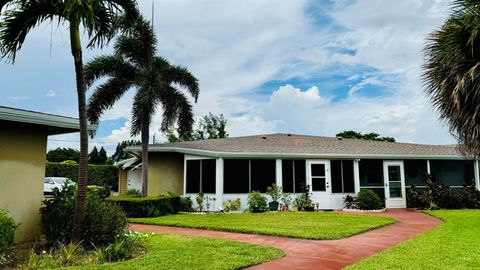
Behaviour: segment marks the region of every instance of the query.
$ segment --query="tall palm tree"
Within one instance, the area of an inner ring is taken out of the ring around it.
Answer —
[[[88,138],[86,108],[86,88],[84,78],[80,32],[80,26],[85,29],[90,39],[87,47],[103,47],[113,36],[118,15],[122,14],[126,24],[139,16],[136,1],[132,0],[0,0],[0,47],[1,56],[14,62],[17,51],[21,49],[26,37],[31,30],[43,22],[57,20],[59,24],[68,24],[69,28],[71,52],[74,60],[77,93],[80,130],[80,153],[78,183],[73,230],[73,238],[76,242],[81,240],[81,224],[85,215],[88,153]]]
[[[455,0],[453,6],[453,13],[438,31],[433,32],[425,47],[426,61],[424,66],[423,81],[435,107],[439,110],[441,119],[448,123],[451,133],[456,136],[459,142],[460,148],[464,154],[480,157],[480,34],[480,0]]]
[[[89,101],[87,114],[89,119],[92,123],[98,123],[103,112],[108,109],[130,89],[135,87],[136,91],[133,102],[132,113],[132,121],[131,136],[141,135],[142,147],[142,193],[146,197],[148,186],[148,155],[149,129],[152,119],[159,105],[163,108],[163,119],[161,129],[165,131],[177,121],[179,128],[179,132],[182,137],[187,135],[191,132],[193,121],[192,106],[185,95],[180,91],[179,86],[185,88],[197,102],[199,91],[198,81],[185,67],[172,65],[165,59],[156,55],[157,38],[150,23],[141,17],[128,32],[117,39],[114,45],[115,50],[113,55],[98,57],[86,64],[85,71],[87,85],[91,86],[94,82],[102,78],[107,80],[96,88]]]

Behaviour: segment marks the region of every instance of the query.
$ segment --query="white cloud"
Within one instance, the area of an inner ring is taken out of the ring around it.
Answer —
[[[26,96],[8,96],[7,99],[13,102],[27,100],[31,98],[27,96]]]
[[[46,94],[45,96],[48,97],[52,97],[56,96],[56,92],[53,90],[49,90]]]

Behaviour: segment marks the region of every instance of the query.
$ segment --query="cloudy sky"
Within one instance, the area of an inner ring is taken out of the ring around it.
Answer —
[[[440,26],[449,13],[449,2],[444,0],[333,0],[329,1],[305,0],[242,0],[154,0],[154,25],[159,40],[158,53],[176,64],[187,66],[199,80],[201,92],[198,103],[194,105],[195,115],[199,117],[209,112],[225,114],[229,120],[228,129],[231,136],[279,132],[331,136],[343,130],[350,129],[365,132],[373,131],[406,142],[443,144],[455,142],[424,95],[419,76],[423,59],[422,49],[429,33]],[[73,61],[70,55],[67,27],[44,24],[30,34],[14,65],[0,63],[2,86],[0,93],[0,105],[72,116],[77,116]],[[111,154],[117,142],[129,138],[130,105],[133,89],[111,110],[105,114],[91,145],[104,145]],[[51,136],[48,148],[62,146],[78,148],[78,135]],[[85,50],[85,61],[112,51],[111,46],[100,50]],[[153,0],[143,0],[138,2],[146,17],[151,18]],[[158,130],[161,120],[161,111],[151,127],[151,134],[155,133],[158,141],[165,137]]]

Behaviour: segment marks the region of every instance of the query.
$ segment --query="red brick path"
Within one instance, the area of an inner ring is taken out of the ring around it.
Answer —
[[[286,256],[276,260],[252,267],[249,269],[271,269],[275,270],[282,269],[340,269],[406,240],[418,234],[435,227],[442,223],[440,220],[425,214],[411,210],[405,209],[399,210],[389,210],[383,213],[371,213],[368,215],[377,215],[393,217],[399,221],[395,224],[343,239],[337,240],[307,240],[248,234],[234,233],[195,229],[150,225],[133,224],[129,225],[132,230],[182,234],[186,235],[211,237],[228,239],[262,245],[275,247],[285,251]]]

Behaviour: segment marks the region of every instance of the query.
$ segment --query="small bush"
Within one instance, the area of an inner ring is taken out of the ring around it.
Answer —
[[[430,209],[432,200],[430,195],[429,197],[429,193],[424,190],[421,190],[417,189],[415,185],[412,185],[411,187],[407,189],[406,194],[407,207],[412,208]]]
[[[89,196],[92,196],[99,199],[104,199],[110,196],[111,194],[111,188],[107,186],[100,186],[91,185],[87,186],[87,191]]]
[[[137,197],[142,197],[142,192],[140,190],[134,189],[128,189],[126,193],[125,194],[126,196]]]
[[[87,246],[91,245],[91,247],[104,246],[114,242],[117,235],[123,232],[128,223],[127,216],[119,206],[107,201],[99,200],[95,198],[89,198],[87,201],[87,211],[84,222],[82,224],[82,228],[83,238]]]
[[[240,198],[235,198],[237,199],[229,200],[228,200],[223,203],[223,207],[225,212],[237,211],[240,210],[241,206],[241,202]]]
[[[351,195],[346,195],[343,199],[344,204],[346,209],[352,209],[356,207],[356,197]]]
[[[265,196],[258,192],[254,191],[255,192],[250,193],[248,197],[248,210],[253,213],[266,212],[269,208],[267,203],[267,199]]]
[[[193,212],[193,203],[190,197],[180,197],[180,204],[179,211],[182,212]]]
[[[169,196],[147,197],[140,197],[140,198],[121,196],[117,196],[108,198],[108,199],[121,207],[128,217],[155,217],[164,215],[169,214],[175,214],[179,212],[180,206],[180,196]]]
[[[381,209],[383,204],[379,196],[373,191],[369,189],[362,189],[357,195],[356,202],[357,208],[366,210]]]
[[[6,260],[5,255],[5,254],[8,250],[13,244],[15,232],[15,230],[17,226],[13,218],[9,217],[6,212],[2,211],[0,211],[0,265],[1,267]]]
[[[202,193],[198,193],[197,197],[196,198],[197,205],[198,207],[198,211],[203,211],[203,210],[204,194]]]
[[[88,247],[105,245],[114,241],[116,235],[122,231],[126,226],[127,222],[126,216],[118,206],[100,199],[98,193],[89,194],[88,192],[85,219],[82,225],[82,235],[84,239],[84,244]],[[60,245],[61,244],[66,245],[71,242],[73,225],[73,219],[75,204],[76,185],[66,183],[62,190],[54,189],[53,194],[53,198],[45,200],[44,205],[41,210],[41,218],[42,230],[50,244]]]
[[[120,261],[132,258],[135,252],[140,246],[142,241],[146,238],[146,234],[138,232],[131,232],[119,234],[116,240],[108,246],[101,248],[97,250],[98,261],[102,263]]]

